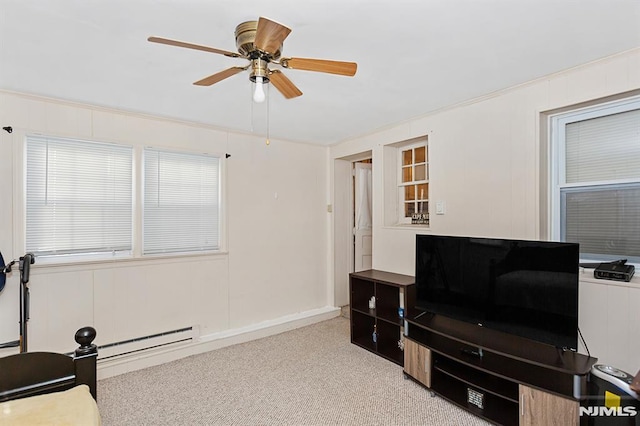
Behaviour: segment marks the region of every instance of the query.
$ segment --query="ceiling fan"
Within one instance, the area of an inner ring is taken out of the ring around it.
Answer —
[[[149,37],[147,41],[224,55],[229,57],[246,59],[251,62],[244,67],[238,66],[232,67],[211,75],[193,83],[200,86],[209,86],[246,70],[250,70],[250,80],[256,83],[256,90],[254,94],[254,101],[259,102],[263,101],[265,97],[262,85],[271,82],[287,99],[299,97],[302,93],[280,69],[271,69],[269,65],[278,65],[283,68],[313,71],[348,76],[354,76],[357,69],[357,63],[318,59],[290,57],[281,57],[283,43],[291,31],[288,27],[264,17],[260,17],[258,21],[249,21],[239,24],[235,30],[236,45],[238,53],[200,45],[157,37]]]

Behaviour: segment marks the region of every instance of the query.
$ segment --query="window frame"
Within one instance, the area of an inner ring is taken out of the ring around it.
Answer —
[[[102,140],[98,138],[74,137],[52,133],[33,133],[17,130],[13,136],[21,140],[21,149],[14,150],[13,155],[15,163],[21,165],[15,179],[14,186],[16,194],[20,194],[13,206],[14,217],[22,218],[15,223],[14,232],[17,237],[14,241],[14,251],[20,253],[25,252],[27,231],[27,196],[26,192],[27,180],[27,141],[29,137],[44,139],[56,139],[125,147],[132,150],[131,172],[132,198],[131,219],[132,223],[131,234],[131,250],[120,252],[58,254],[52,255],[40,255],[37,259],[38,265],[65,266],[79,265],[89,263],[106,263],[125,261],[140,261],[145,259],[176,258],[187,256],[217,255],[226,253],[226,154],[216,151],[206,152],[200,150],[178,147],[153,147],[140,144],[109,141]],[[143,178],[144,170],[143,153],[145,148],[153,148],[178,153],[214,156],[218,158],[218,244],[215,250],[191,252],[173,252],[143,255],[143,248]]]
[[[223,215],[224,211],[223,198],[223,171],[225,155],[216,153],[207,153],[169,148],[147,146],[141,149],[140,191],[141,196],[139,208],[140,212],[140,236],[139,245],[141,257],[178,256],[218,253],[222,251],[224,239],[223,232]],[[145,179],[146,167],[146,151],[152,151],[171,154],[208,157],[209,158],[216,158],[218,162],[216,174],[217,174],[217,213],[218,217],[217,226],[217,247],[203,250],[159,251],[145,253],[145,203],[146,183]]]
[[[628,98],[621,99],[550,115],[548,119],[551,159],[550,164],[549,195],[550,215],[551,219],[549,223],[550,236],[552,240],[562,241],[566,232],[565,225],[566,218],[563,217],[563,195],[570,192],[587,191],[602,189],[616,190],[618,188],[640,186],[640,178],[632,178],[591,181],[584,181],[573,183],[566,183],[566,126],[569,124],[640,109],[640,95]],[[581,252],[581,260],[590,260],[599,259],[606,260],[612,256],[602,255]]]
[[[57,141],[62,142],[106,146],[113,146],[123,150],[130,150],[131,154],[130,159],[131,168],[130,183],[131,187],[130,192],[131,220],[130,235],[130,248],[121,250],[85,251],[62,253],[52,253],[40,254],[36,253],[39,264],[67,264],[90,261],[112,261],[116,259],[128,259],[132,257],[135,249],[135,219],[136,215],[135,186],[135,168],[136,160],[135,149],[129,145],[78,138],[26,133],[23,135],[22,152],[23,159],[22,182],[22,199],[20,215],[22,219],[22,246],[19,252],[27,251],[27,233],[29,225],[28,216],[28,180],[29,166],[28,145],[30,141]]]
[[[397,161],[396,166],[397,170],[396,181],[396,186],[398,197],[398,214],[397,223],[400,225],[425,226],[429,226],[429,219],[427,219],[427,223],[412,223],[412,217],[405,217],[405,207],[408,202],[405,197],[405,189],[409,186],[427,185],[427,196],[423,199],[419,197],[417,193],[415,195],[414,203],[426,203],[427,207],[425,212],[429,218],[430,204],[429,202],[430,186],[430,181],[429,177],[430,173],[429,150],[428,138],[426,136],[414,142],[403,144],[397,147]],[[425,165],[425,179],[421,180],[414,180],[415,176],[412,174],[412,180],[403,182],[403,170],[408,167],[403,162],[403,152],[412,150],[412,162],[409,166],[412,168],[412,173],[415,169],[416,165]],[[415,162],[415,150],[419,148],[425,148],[425,162]]]

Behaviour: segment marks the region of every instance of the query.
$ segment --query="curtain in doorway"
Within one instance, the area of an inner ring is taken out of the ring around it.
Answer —
[[[360,230],[367,229],[371,229],[372,225],[372,212],[371,214],[372,199],[371,195],[372,189],[372,169],[361,169],[356,170],[359,175],[357,180],[359,186],[356,191],[357,200],[356,201],[358,209],[356,207],[357,216],[355,221],[356,229]]]

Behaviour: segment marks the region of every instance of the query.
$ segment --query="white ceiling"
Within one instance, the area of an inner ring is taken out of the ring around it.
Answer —
[[[0,88],[214,125],[240,131],[261,133],[265,131],[266,104],[252,105],[248,73],[242,73],[206,88],[191,83],[225,68],[246,65],[246,60],[146,42],[153,35],[235,51],[234,31],[237,24],[264,15],[293,29],[284,44],[283,55],[358,62],[358,70],[355,78],[297,70],[285,70],[286,75],[303,91],[304,96],[287,101],[274,88],[270,92],[270,137],[328,145],[555,72],[640,46],[640,0],[196,0],[0,0]]]

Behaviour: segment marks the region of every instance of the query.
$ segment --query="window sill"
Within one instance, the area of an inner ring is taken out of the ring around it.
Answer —
[[[397,223],[399,224],[389,225],[383,226],[383,229],[394,229],[415,230],[430,230],[430,225],[401,223]]]
[[[57,262],[50,260],[39,262],[37,256],[35,263],[31,266],[32,270],[44,271],[64,269],[71,270],[104,269],[116,266],[131,266],[131,264],[149,264],[184,263],[192,261],[197,258],[202,258],[224,256],[228,256],[228,251],[212,251],[204,253],[192,253],[165,255],[161,254],[157,255],[149,255],[133,257],[134,256],[111,258],[76,260],[65,262]]]
[[[579,281],[602,285],[623,287],[630,288],[640,289],[640,276],[634,275],[629,282],[595,278],[593,274],[594,269],[580,268],[579,271]]]

